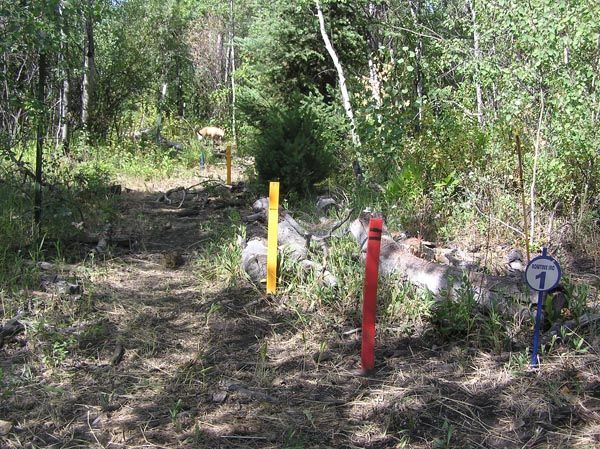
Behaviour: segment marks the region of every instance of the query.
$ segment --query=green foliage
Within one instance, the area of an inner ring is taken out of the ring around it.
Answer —
[[[171,421],[175,424],[179,415],[183,409],[182,403],[181,399],[179,399],[174,403],[172,404],[169,410],[170,418],[171,416]]]
[[[246,277],[241,267],[241,257],[242,249],[239,241],[245,240],[246,235],[245,227],[241,226],[241,218],[236,211],[232,211],[228,217],[224,218],[225,222],[221,221],[212,221],[204,224],[204,230],[208,236],[207,239],[207,246],[198,259],[197,264],[201,275],[204,280],[209,282],[218,281],[222,282],[228,286],[233,286]]]
[[[332,94],[331,87],[335,87],[337,80],[328,55],[321,38],[313,0],[304,0],[293,2],[277,0],[255,7],[252,27],[248,28],[248,34],[241,42],[241,49],[244,60],[251,64],[250,73],[252,84],[268,94],[283,94],[283,98],[299,93],[305,95],[316,92],[330,100]],[[326,1],[321,3],[328,22],[329,32],[334,37],[336,49],[343,64],[347,67],[363,67],[366,63],[366,32],[363,18],[359,11],[364,2],[332,2]]]
[[[435,303],[435,299],[431,293],[426,291],[419,291],[409,284],[403,283],[400,279],[391,277],[380,280],[380,286],[378,292],[378,306],[382,328],[388,327],[402,328],[405,334],[410,334],[418,325],[422,325],[431,318]]]
[[[304,105],[301,109],[273,108],[261,120],[263,125],[260,130],[253,148],[258,179],[261,184],[267,185],[268,181],[279,179],[283,190],[287,192],[293,191],[303,193],[314,189],[315,184],[327,178],[334,168],[334,161],[332,152],[327,142],[316,111],[308,105]]]
[[[399,201],[402,202],[409,202],[414,201],[417,197],[423,193],[423,174],[421,168],[415,164],[411,163],[408,163],[400,169],[399,173],[391,178],[387,183],[384,192],[384,197],[386,201],[391,202]]]
[[[445,339],[457,338],[472,339],[476,324],[476,320],[477,304],[475,300],[475,294],[465,274],[458,290],[452,295],[447,295],[440,301],[435,310],[433,321],[436,325],[439,333]]]
[[[76,349],[76,340],[74,336],[69,336],[56,332],[47,333],[42,331],[44,336],[38,334],[37,337],[40,338],[40,342],[43,346],[43,354],[44,352],[43,361],[49,367],[57,367],[65,362],[72,350]]]

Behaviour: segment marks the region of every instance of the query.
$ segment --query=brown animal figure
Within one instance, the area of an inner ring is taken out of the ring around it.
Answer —
[[[217,142],[221,142],[223,138],[225,133],[223,129],[217,127],[210,126],[200,129],[197,133],[198,139],[201,140],[205,138],[210,138],[213,142],[213,143]]]

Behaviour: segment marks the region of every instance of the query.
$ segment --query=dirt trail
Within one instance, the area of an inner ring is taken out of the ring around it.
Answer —
[[[124,223],[139,230],[139,251],[122,255],[104,266],[103,274],[94,281],[115,342],[106,342],[107,349],[120,343],[126,348],[124,359],[117,367],[91,368],[88,389],[103,392],[106,403],[86,406],[86,420],[95,423],[86,430],[104,446],[117,447],[326,447],[338,439],[346,440],[349,435],[338,436],[340,432],[352,433],[349,426],[343,426],[346,391],[359,389],[365,380],[351,375],[351,371],[324,375],[325,360],[318,367],[313,357],[315,342],[301,341],[302,331],[295,327],[297,318],[277,301],[265,297],[243,281],[241,286],[200,290],[202,268],[195,261],[204,251],[203,244],[215,238],[214,223],[222,220],[229,211],[208,206],[192,217],[179,217],[177,204],[156,203],[157,193],[143,194],[129,191],[124,198]],[[184,258],[183,265],[175,269],[165,265],[165,255],[179,252]],[[357,358],[349,358],[348,364],[355,369]],[[202,224],[212,222],[212,231]],[[104,349],[105,357],[113,353]],[[251,211],[243,208],[242,215]],[[80,403],[89,404],[89,398]]]
[[[88,319],[77,324],[77,349],[55,370],[33,369],[31,383],[21,386],[0,408],[0,419],[12,418],[17,424],[9,435],[0,437],[0,447],[193,448],[460,448],[567,447],[592,447],[600,437],[600,418],[594,401],[600,401],[600,363],[595,356],[570,357],[548,368],[543,377],[535,374],[523,379],[510,370],[511,354],[490,355],[466,345],[436,346],[429,336],[406,338],[390,332],[379,335],[376,371],[368,378],[357,375],[360,345],[359,333],[344,333],[340,326],[319,327],[306,320],[306,314],[286,304],[286,297],[268,298],[240,278],[230,286],[202,278],[211,273],[197,261],[209,261],[216,246],[231,244],[233,230],[227,228],[229,214],[248,214],[250,209],[240,204],[234,212],[214,191],[199,195],[205,200],[185,203],[198,213],[183,217],[177,206],[157,202],[158,192],[127,191],[123,194],[121,230],[133,231],[138,245],[129,250],[116,250],[110,259],[97,262],[86,288],[92,291],[95,309]],[[164,259],[166,253],[176,251],[183,257],[183,265],[175,267]],[[26,365],[27,352],[10,354],[12,363]],[[121,361],[114,366],[109,362],[120,346],[126,350]],[[571,404],[568,395],[577,390],[584,393]],[[548,397],[548,388],[562,397]]]

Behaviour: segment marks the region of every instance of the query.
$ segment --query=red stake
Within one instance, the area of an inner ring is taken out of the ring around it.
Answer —
[[[369,224],[369,229],[366,259],[365,277],[363,295],[364,299],[363,304],[362,337],[361,359],[362,369],[365,372],[372,370],[374,366],[375,332],[376,304],[378,280],[378,274],[380,250],[383,223],[383,219],[379,218],[371,218]]]

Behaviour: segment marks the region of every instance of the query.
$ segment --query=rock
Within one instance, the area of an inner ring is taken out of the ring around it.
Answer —
[[[7,421],[1,420],[0,421],[0,436],[4,436],[8,434],[12,429],[12,423]]]
[[[331,209],[337,207],[337,203],[336,202],[333,198],[329,197],[319,197],[316,205],[317,209],[318,210],[325,213]]]
[[[515,272],[521,272],[525,271],[526,266],[525,266],[523,254],[521,250],[512,248],[509,252],[507,256],[507,264],[509,271]]]
[[[42,261],[40,262],[38,262],[37,265],[41,271],[49,271],[53,269],[54,269],[54,265],[48,262]]]
[[[225,392],[216,392],[218,393],[214,393],[212,397],[212,401],[215,403],[221,403],[225,401],[227,397],[227,393]]]
[[[269,206],[269,199],[264,197],[260,198],[254,202],[252,207],[255,212],[267,211]]]
[[[259,238],[255,239],[251,239],[242,250],[242,267],[254,283],[258,284],[266,279],[267,244],[267,240],[263,238]]]
[[[520,250],[514,248],[508,253],[507,257],[507,261],[509,264],[513,262],[520,261],[521,263],[524,259],[523,254]]]
[[[15,318],[13,318],[7,322],[7,323],[0,327],[0,339],[8,338],[13,337],[25,331],[25,326]]]

